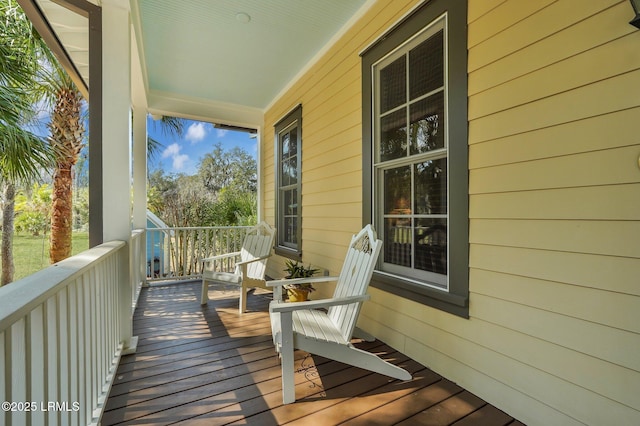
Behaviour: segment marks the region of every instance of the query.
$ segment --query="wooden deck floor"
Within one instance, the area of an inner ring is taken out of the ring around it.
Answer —
[[[102,425],[131,424],[171,424],[206,425],[239,424],[271,425],[290,424],[328,425],[339,424],[362,425],[522,425],[517,421],[458,386],[380,342],[356,344],[410,371],[414,378],[407,383],[298,351],[296,365],[296,403],[282,406],[280,360],[273,349],[267,310],[271,294],[260,290],[249,296],[249,313],[239,316],[237,291],[210,291],[211,300],[205,308],[198,304],[199,282],[143,289],[134,320],[134,335],[140,337],[137,354],[122,357],[102,420]]]

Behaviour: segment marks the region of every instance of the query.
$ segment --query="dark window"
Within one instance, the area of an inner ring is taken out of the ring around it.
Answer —
[[[301,207],[301,164],[302,130],[302,107],[299,105],[275,125],[276,157],[276,202],[277,240],[276,253],[293,258],[301,258],[301,224],[302,220]]]
[[[363,53],[363,166],[364,174],[363,215],[365,223],[373,223],[383,241],[383,252],[372,281],[372,286],[463,316],[468,316],[468,213],[466,0],[434,0],[422,6]]]

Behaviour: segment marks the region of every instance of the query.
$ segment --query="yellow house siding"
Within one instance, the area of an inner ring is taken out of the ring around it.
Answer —
[[[522,21],[489,39],[481,39],[475,30],[480,26],[492,27],[493,12],[489,13],[470,25],[469,30],[470,34],[469,69],[469,93],[473,94],[492,87],[501,85],[508,81],[510,76],[514,78],[541,69],[585,51],[593,49],[612,40],[633,32],[633,27],[626,28],[619,26],[620,19],[628,21],[628,11],[621,0],[615,4],[608,0],[595,0],[587,2],[579,0],[563,0],[554,2]],[[603,39],[602,25],[607,25],[609,34]],[[503,4],[513,3],[508,1]]]
[[[303,110],[302,147],[302,250],[304,263],[319,267],[333,274],[339,273],[350,237],[362,227],[362,129],[361,68],[359,52],[376,39],[381,30],[392,25],[418,3],[414,0],[394,0],[392,9],[381,7],[385,2],[373,6],[362,20],[358,22],[284,94],[272,104],[265,114],[265,125],[261,134],[262,148],[261,155],[265,175],[263,189],[263,215],[269,223],[275,223],[274,198],[274,124],[297,104],[302,104]],[[283,277],[284,259],[277,257],[269,262],[267,273],[270,277]],[[318,295],[330,295],[333,288],[329,287],[325,290],[319,290]]]
[[[521,2],[507,0],[469,23],[470,304],[470,321],[464,327],[447,326],[443,329],[481,346],[476,359],[463,360],[465,355],[447,354],[562,414],[571,419],[588,424],[637,424],[640,420],[640,361],[636,355],[640,349],[640,289],[637,281],[640,274],[640,198],[639,142],[634,124],[640,111],[640,57],[636,54],[640,41],[640,34],[625,22],[630,21],[630,3],[616,0],[585,2],[570,0],[532,3],[525,14],[511,16],[505,12]],[[553,418],[524,412],[522,421],[545,425]],[[503,366],[493,364],[502,358]]]
[[[480,245],[476,243],[471,248],[469,263],[471,268],[483,269],[517,276],[532,277],[537,279],[593,288],[622,293],[625,298],[627,294],[638,295],[638,266],[636,258],[618,257],[534,249],[488,245]],[[629,315],[632,319],[636,317],[625,312],[621,315]],[[605,315],[611,315],[610,311],[605,311]]]
[[[469,319],[460,318],[371,287],[371,301],[364,304],[359,323],[362,328],[528,424],[640,424],[640,196],[640,142],[636,128],[640,112],[640,32],[627,24],[633,13],[627,0],[469,0],[468,12],[470,291]],[[303,104],[302,201],[303,261],[337,274],[350,236],[362,225],[362,116],[360,52],[417,5],[415,1],[378,1],[357,24],[266,111],[262,135],[263,215],[274,224],[274,124],[297,104]],[[282,257],[269,262],[269,276],[282,277]],[[318,297],[329,295],[331,288],[319,292]]]
[[[555,1],[553,0],[532,0],[525,2],[520,2],[504,1],[497,5],[489,11],[476,19],[474,15],[469,14],[468,18],[469,26],[469,32],[474,34],[473,39],[469,38],[468,48],[475,47],[486,40],[495,37],[499,37],[515,23],[519,23],[528,18],[533,14],[542,10]],[[495,59],[493,55],[487,54],[482,56],[482,61],[485,63]],[[473,10],[473,6],[468,7]]]
[[[637,138],[637,130],[628,124],[637,118],[640,114],[640,108],[631,108],[594,117],[590,117],[553,126],[534,130],[524,134],[516,134],[472,145],[469,149],[469,165],[475,174],[484,167],[529,161],[591,151],[600,151],[606,149],[633,145]],[[616,137],[611,137],[610,128],[616,129]]]

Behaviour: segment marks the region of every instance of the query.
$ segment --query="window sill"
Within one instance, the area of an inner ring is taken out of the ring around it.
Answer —
[[[435,289],[417,284],[399,277],[377,272],[374,272],[371,281],[371,286],[395,295],[459,316],[468,319],[469,317],[469,299],[468,295],[461,295]]]
[[[277,247],[274,247],[274,251],[277,255],[285,257],[293,260],[302,261],[302,253],[299,251],[279,246],[275,246]]]

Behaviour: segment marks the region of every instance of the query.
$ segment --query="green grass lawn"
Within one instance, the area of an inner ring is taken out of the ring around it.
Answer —
[[[15,274],[14,281],[18,280],[34,273],[49,266],[49,235],[36,237],[35,236],[14,234],[13,250],[15,269]],[[74,255],[88,249],[89,245],[88,232],[74,232],[72,238],[72,254]]]

